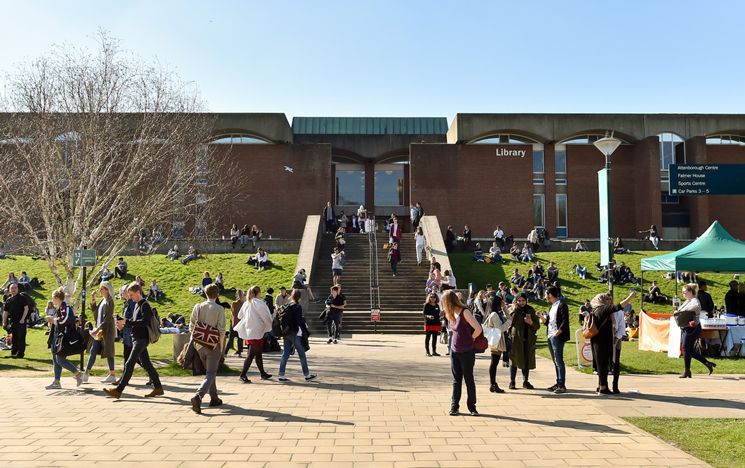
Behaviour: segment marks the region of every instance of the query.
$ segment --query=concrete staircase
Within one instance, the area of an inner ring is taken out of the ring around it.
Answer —
[[[386,232],[380,232],[377,242],[381,315],[381,321],[375,324],[370,321],[370,261],[369,238],[367,234],[348,234],[345,249],[347,259],[342,278],[342,290],[347,299],[347,308],[344,314],[342,330],[344,334],[373,333],[416,333],[422,331],[422,317],[421,312],[424,301],[424,287],[428,270],[426,260],[421,267],[416,264],[415,244],[411,234],[406,233],[400,244],[403,261],[399,263],[397,276],[393,277],[387,258],[387,251],[383,249],[383,244],[387,242]],[[331,263],[330,255],[335,244],[333,236],[324,234],[316,251],[311,287],[318,298],[326,299],[332,284]],[[326,334],[325,325],[317,318],[324,309],[324,304],[308,304],[305,314],[311,333],[317,336]]]

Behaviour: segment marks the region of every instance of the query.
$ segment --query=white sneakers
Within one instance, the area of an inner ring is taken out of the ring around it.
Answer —
[[[89,375],[87,372],[82,374],[81,383],[86,384],[84,383],[88,383]]]
[[[112,383],[116,381],[116,376],[112,374],[110,374],[104,379],[100,380],[100,383],[107,384]]]
[[[51,383],[51,384],[46,386],[45,389],[51,390],[52,389],[60,389],[62,388],[60,382],[56,380]]]

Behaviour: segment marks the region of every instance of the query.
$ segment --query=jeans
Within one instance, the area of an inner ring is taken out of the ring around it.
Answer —
[[[124,373],[117,388],[118,392],[123,392],[132,376],[135,364],[139,361],[141,366],[146,370],[153,384],[156,389],[161,389],[162,387],[158,374],[150,360],[147,348],[149,341],[147,338],[134,338],[132,350],[125,364]]]
[[[69,361],[66,357],[53,353],[52,356],[53,361],[54,379],[55,381],[59,381],[61,377],[63,367],[71,372],[71,373],[75,374],[79,373],[77,367]]]
[[[221,357],[222,357],[222,351],[220,347],[215,348],[214,350],[206,347],[201,347],[197,351],[199,358],[202,362],[206,370],[205,378],[197,391],[197,395],[202,399],[209,391],[210,397],[213,401],[218,399],[216,384],[216,377]]]
[[[682,345],[684,353],[684,365],[686,371],[690,371],[691,358],[694,358],[706,366],[709,361],[702,357],[700,353],[695,348],[695,344],[702,332],[701,326],[697,325],[696,327],[687,327],[682,330]]]
[[[238,332],[231,327],[229,334],[229,338],[224,350],[224,354],[228,354],[227,353],[229,349],[234,349],[233,345],[236,338],[237,338],[237,351],[240,355],[243,351],[244,341],[239,337]]]
[[[306,356],[301,336],[296,335],[289,337],[287,336],[283,337],[284,343],[282,356],[279,369],[279,376],[283,377],[285,374],[286,365],[290,355],[293,345],[296,350],[300,360],[302,369],[304,376],[310,375],[310,372],[308,368]]]
[[[506,351],[503,352],[502,355],[503,362],[508,363],[509,363],[510,359],[510,353],[512,349],[512,342],[510,337],[505,333],[503,335],[505,342]]]
[[[424,244],[416,244],[416,253],[417,263],[419,264],[422,262],[423,258],[423,254],[425,246]]]
[[[103,347],[103,340],[98,341],[94,340],[89,354],[89,357],[86,368],[89,372],[91,370],[96,360],[98,354],[102,353]],[[108,357],[107,360],[109,370],[113,372],[115,364],[113,357]]]
[[[26,337],[27,327],[25,323],[14,323],[11,328],[12,337],[13,337],[11,348],[11,355],[16,356],[20,358],[24,357],[25,353],[26,345]]]
[[[516,379],[517,373],[517,367],[511,365],[510,370],[510,381],[513,385],[514,384]],[[522,369],[523,381],[524,382],[528,382],[529,380],[529,369]]]
[[[556,383],[560,386],[565,386],[566,370],[563,355],[565,342],[558,337],[552,336],[548,338],[549,349],[552,359],[554,362],[556,374]]]
[[[425,348],[427,353],[430,354],[430,339],[432,344],[432,353],[436,353],[436,347],[439,333],[435,331],[426,331],[425,342]]]
[[[342,313],[337,311],[332,311],[330,310],[327,315],[326,324],[328,334],[328,338],[339,339],[342,321]]]
[[[465,379],[467,394],[467,406],[470,412],[476,409],[476,389],[473,371],[475,363],[475,354],[473,350],[466,352],[451,352],[451,369],[453,377],[453,388],[452,393],[451,408],[458,410],[462,389],[462,384]]]
[[[394,275],[397,273],[397,268],[398,260],[390,260],[391,269]]]

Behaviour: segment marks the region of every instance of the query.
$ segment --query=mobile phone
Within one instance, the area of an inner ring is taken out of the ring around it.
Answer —
[[[630,287],[629,290],[630,293],[635,293],[636,291],[634,287]]]

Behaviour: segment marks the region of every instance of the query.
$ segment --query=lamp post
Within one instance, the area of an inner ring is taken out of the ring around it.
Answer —
[[[600,252],[601,256],[600,263],[607,266],[610,270],[613,255],[611,235],[611,218],[610,157],[622,142],[618,139],[614,138],[611,134],[594,142],[594,146],[605,156],[605,166],[602,170],[598,171],[598,181],[599,203],[600,214],[599,218],[600,224]],[[609,272],[608,277],[608,292],[613,298],[613,287],[612,276]]]

